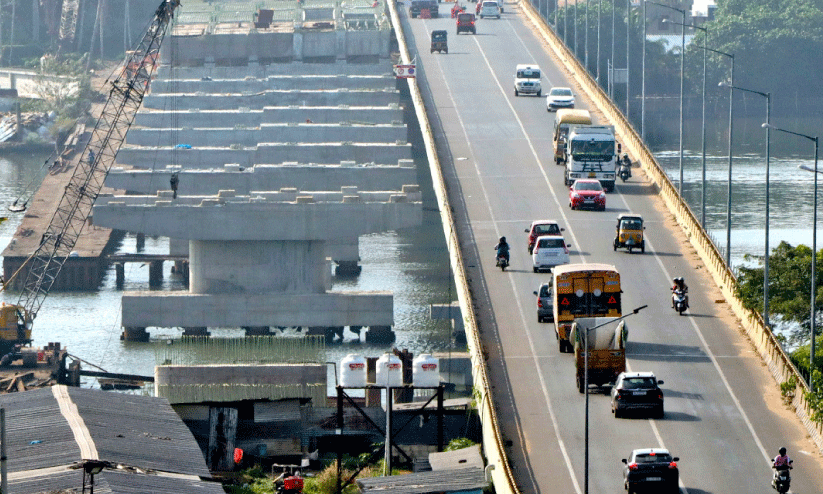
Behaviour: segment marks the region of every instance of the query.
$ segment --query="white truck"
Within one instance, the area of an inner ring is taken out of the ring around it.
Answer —
[[[564,153],[566,166],[565,171],[565,183],[568,187],[577,179],[589,178],[599,180],[606,191],[613,191],[615,183],[617,164],[615,147],[616,143],[613,126],[578,125],[570,127]]]

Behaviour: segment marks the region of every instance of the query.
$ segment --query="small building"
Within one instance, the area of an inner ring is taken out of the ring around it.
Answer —
[[[84,476],[84,466],[94,462],[104,469],[92,477],[96,490],[102,493],[122,494],[138,492],[150,492],[154,494],[224,493],[221,483],[213,481],[202,454],[193,436],[165,399],[56,385],[51,387],[0,396],[0,408],[5,409],[6,447],[9,491],[18,494],[32,494],[57,491],[77,492],[92,479]]]

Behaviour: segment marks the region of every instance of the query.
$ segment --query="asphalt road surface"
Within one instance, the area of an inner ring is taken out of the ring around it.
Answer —
[[[813,494],[823,492],[823,469],[820,458],[796,416],[781,403],[779,389],[746,338],[741,333],[723,299],[641,171],[635,168],[633,177],[607,196],[607,211],[570,211],[561,167],[553,163],[550,139],[554,114],[546,112],[545,95],[551,86],[571,86],[577,94],[578,108],[588,108],[588,102],[557,67],[517,3],[507,3],[502,18],[477,20],[477,34],[456,34],[455,20],[447,16],[452,4],[443,3],[440,19],[409,19],[401,12],[412,52],[417,55],[418,74],[459,219],[469,262],[468,268],[509,457],[523,493],[584,493],[584,398],[575,387],[573,355],[559,353],[552,323],[537,323],[534,289],[550,275],[533,273],[524,231],[533,219],[557,219],[564,228],[572,262],[602,262],[615,265],[622,274],[624,313],[647,303],[649,308],[629,318],[628,370],[653,372],[665,382],[665,418],[656,421],[641,416],[615,420],[610,411],[607,390],[593,390],[590,399],[589,493],[623,493],[621,460],[635,447],[664,447],[680,458],[681,493],[772,493],[770,459],[785,445],[795,462],[791,492]],[[612,250],[616,215],[632,211],[646,218],[646,253]],[[543,70],[543,97],[513,96],[514,69],[517,63],[537,63]],[[671,310],[669,287],[674,276],[684,276],[690,287],[691,308],[683,317]],[[494,246],[501,235],[512,245],[511,266],[505,273],[494,267]],[[448,29],[449,54],[428,53],[431,30]]]

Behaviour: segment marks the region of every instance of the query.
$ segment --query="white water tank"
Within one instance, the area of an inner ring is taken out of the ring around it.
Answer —
[[[398,387],[403,385],[402,368],[401,360],[396,355],[385,353],[378,359],[376,369],[376,381],[374,385],[386,387]]]
[[[436,387],[440,385],[440,378],[439,359],[434,357],[430,354],[421,354],[413,359],[413,378],[414,386],[419,387]]]
[[[340,385],[344,387],[361,388],[366,386],[367,376],[367,367],[365,358],[358,354],[349,354],[342,359],[340,363]]]

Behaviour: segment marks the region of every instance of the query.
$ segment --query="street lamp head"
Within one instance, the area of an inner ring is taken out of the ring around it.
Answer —
[[[778,128],[768,123],[764,123],[760,126],[763,128],[772,129],[776,130]]]
[[[728,82],[722,81],[721,80],[718,84],[718,87],[724,87],[731,88],[731,86]]]

